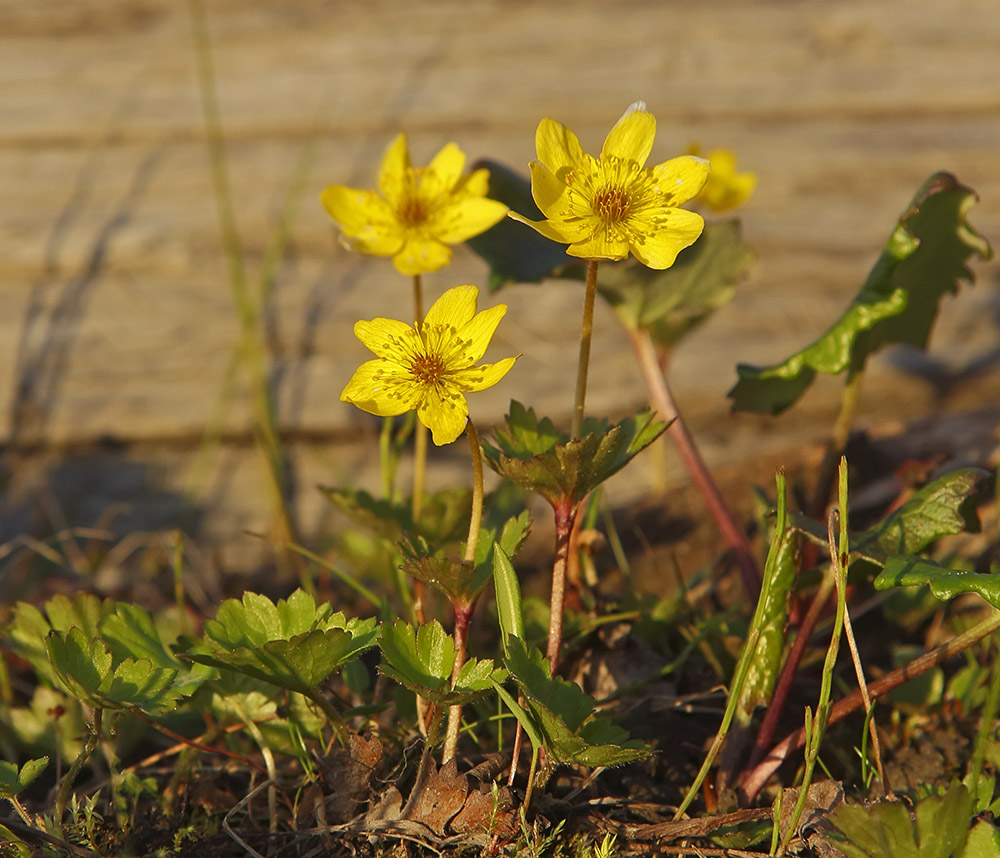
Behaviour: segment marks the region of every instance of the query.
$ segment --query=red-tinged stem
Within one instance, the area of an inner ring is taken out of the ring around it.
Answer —
[[[584,307],[581,329],[581,335],[574,409],[570,437],[575,438],[580,437],[584,416],[585,405],[593,327],[593,316],[596,293],[598,260],[588,260],[587,267]]]
[[[562,638],[566,574],[568,563],[572,530],[579,506],[568,500],[554,506],[555,520],[555,553],[550,604],[550,617],[547,653],[552,675],[555,676],[558,667]]]
[[[755,601],[759,595],[760,583],[760,571],[745,533],[737,524],[705,464],[683,419],[679,414],[657,356],[655,347],[648,330],[629,331],[630,337],[654,407],[662,419],[672,421],[666,431],[676,446],[693,481],[702,495],[715,522],[738,563],[747,595]]]
[[[868,684],[867,689],[870,699],[877,699],[905,682],[939,666],[1000,628],[1000,611],[995,610],[988,618],[973,628],[957,636],[947,643],[915,659],[908,664],[881,677]],[[741,804],[747,806],[752,803],[769,778],[793,751],[803,746],[805,742],[805,728],[799,728],[774,747],[768,756],[748,773],[739,789]],[[859,689],[831,706],[827,726],[864,707],[863,692]]]

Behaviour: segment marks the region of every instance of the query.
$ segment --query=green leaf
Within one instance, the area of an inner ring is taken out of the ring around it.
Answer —
[[[574,683],[551,675],[548,663],[536,647],[529,650],[519,637],[507,636],[504,662],[525,698],[525,704],[548,752],[555,762],[595,767],[621,765],[648,756],[648,748],[641,742],[629,740],[626,732],[605,717],[595,717],[596,701]]]
[[[487,461],[496,472],[529,490],[540,494],[554,507],[577,504],[600,484],[621,469],[665,430],[666,424],[654,421],[651,412],[646,411],[608,428],[606,423],[591,420],[585,421],[581,438],[570,440],[556,430],[549,419],[538,420],[532,409],[525,410],[519,403],[512,402],[505,429],[495,428],[496,446],[484,441],[483,448]]]
[[[944,796],[928,796],[917,804],[914,813],[915,827],[905,804],[898,801],[884,801],[875,803],[866,808],[854,805],[840,805],[827,817],[839,832],[835,845],[851,858],[950,858],[961,850],[969,832],[972,800],[966,788],[960,785],[950,789]]]
[[[664,270],[650,269],[634,260],[616,265],[601,265],[598,275],[598,289],[629,330],[647,329],[660,346],[670,349],[718,309],[731,301],[738,283],[745,275],[754,260],[754,255],[741,239],[739,220],[706,223],[701,236],[694,245],[682,252],[673,266]]]
[[[508,638],[525,639],[523,610],[520,587],[516,572],[504,547],[496,543],[494,550],[494,581],[498,616],[501,633],[502,644],[505,655],[509,655]]]
[[[270,640],[255,646],[237,646],[227,651],[207,651],[199,649],[186,653],[182,657],[195,662],[238,673],[299,693],[306,694],[326,680],[335,672],[376,644],[378,632],[375,626],[375,619],[350,621],[345,628],[314,629],[285,639]]]
[[[46,756],[26,761],[20,769],[12,763],[5,761],[0,761],[0,798],[14,798],[21,794],[48,766],[49,758]]]
[[[469,659],[460,671],[452,688],[451,676],[455,660],[454,642],[436,619],[415,629],[403,621],[398,619],[392,626],[383,625],[381,639],[381,647],[385,660],[380,668],[381,672],[405,686],[432,703],[448,706],[472,701],[490,690],[493,682],[502,682],[506,675],[504,669],[496,668],[491,660]]]
[[[102,686],[100,697],[106,708],[135,708],[152,715],[164,714],[175,709],[178,700],[187,693],[187,689],[179,687],[175,684],[179,671],[175,669],[156,667],[146,658],[138,659],[126,658],[115,669]]]
[[[962,851],[958,854],[958,858],[996,858],[1000,853],[1000,829],[986,819],[980,819],[974,826],[970,832]]]
[[[565,247],[545,238],[527,226],[506,218],[485,232],[467,241],[468,246],[486,261],[490,270],[489,287],[492,292],[511,282],[538,282],[568,268],[581,268],[582,263],[566,254]],[[527,178],[499,162],[484,159],[477,162],[475,168],[486,167],[490,172],[488,196],[507,205],[516,212],[533,220],[545,219],[532,198],[530,182]]]
[[[899,556],[888,559],[881,573],[875,578],[874,585],[879,590],[905,586],[929,585],[931,591],[938,600],[946,601],[966,593],[976,593],[995,607],[1000,608],[1000,574],[983,574],[965,570],[946,569],[931,561],[912,556]]]
[[[98,636],[88,640],[83,631],[75,626],[64,633],[53,630],[46,636],[45,645],[50,661],[63,686],[73,695],[87,702],[94,701],[104,682],[111,675],[113,662],[112,656]]]
[[[334,505],[355,524],[392,542],[398,542],[404,535],[421,536],[434,546],[457,542],[465,538],[468,528],[471,506],[471,489],[465,488],[442,490],[426,496],[419,521],[414,527],[410,501],[395,503],[385,499],[377,498],[362,490],[322,487],[321,490]]]
[[[136,659],[146,658],[155,666],[167,668],[181,668],[181,663],[164,645],[151,616],[141,606],[125,603],[117,603],[114,607],[114,612],[106,616],[99,624],[99,631],[117,662],[129,657]]]
[[[957,292],[960,281],[974,280],[967,263],[974,255],[984,260],[991,257],[990,245],[968,225],[966,214],[979,197],[948,173],[936,173],[922,186],[901,219],[855,300],[836,323],[813,344],[780,363],[766,367],[738,365],[739,381],[729,393],[735,409],[777,414],[794,404],[819,372],[835,375],[846,370],[861,371],[870,355],[887,344],[905,343],[925,349],[943,295]]]

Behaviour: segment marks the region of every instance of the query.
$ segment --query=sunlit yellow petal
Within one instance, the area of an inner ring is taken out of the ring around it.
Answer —
[[[553,211],[567,193],[567,184],[560,179],[543,163],[539,161],[531,161],[530,166],[532,196],[539,209],[547,218],[552,216]]]
[[[439,241],[422,236],[411,232],[406,238],[403,247],[393,257],[393,262],[397,270],[401,273],[409,276],[436,271],[446,266],[450,261],[452,253],[449,247]]]
[[[432,305],[425,317],[424,326],[441,326],[458,331],[468,324],[475,317],[479,290],[475,285],[463,285],[447,289]]]
[[[393,371],[393,367],[384,360],[378,359],[364,362],[356,371],[341,394],[341,401],[348,402],[367,412],[381,416],[398,416],[417,407],[420,397],[421,390],[408,383],[406,378]]]
[[[618,260],[625,259],[629,252],[629,244],[624,240],[610,237],[606,230],[600,230],[589,240],[580,241],[570,245],[567,249],[567,253],[572,256],[586,259],[607,260]]]
[[[427,223],[427,228],[440,240],[448,244],[457,244],[482,233],[503,219],[509,209],[506,205],[497,201],[483,197],[466,196],[451,201],[435,210]]]
[[[439,446],[451,443],[457,439],[464,430],[468,420],[468,406],[464,396],[456,389],[440,384],[428,390],[424,399],[417,408],[418,419],[431,430],[433,443]]]
[[[652,149],[656,130],[656,121],[652,114],[646,110],[644,102],[637,102],[628,108],[606,137],[601,154],[602,160],[611,157],[615,157],[634,162],[639,166],[643,166]]]
[[[536,150],[538,160],[561,179],[567,171],[573,169],[583,158],[583,150],[576,135],[563,125],[551,119],[545,118],[540,123],[536,132]]]
[[[502,303],[476,314],[472,319],[457,329],[456,337],[463,341],[463,353],[469,364],[479,360],[484,355],[497,326],[506,313],[508,307]]]
[[[397,252],[403,243],[403,232],[388,204],[373,192],[335,185],[327,188],[321,193],[321,201],[328,212],[339,225],[343,233],[354,247],[362,252],[383,255]]]
[[[377,356],[387,358],[399,364],[406,364],[419,347],[419,341],[412,327],[402,322],[385,318],[357,321],[354,326],[354,332],[358,339]]]
[[[489,190],[490,171],[485,168],[481,168],[464,177],[454,186],[454,193],[457,195],[486,196]]]
[[[408,175],[411,168],[411,164],[405,133],[400,133],[390,144],[387,148],[380,165],[377,178],[377,187],[382,194],[393,206],[403,197],[410,182]]]
[[[513,211],[509,211],[508,217],[529,226],[537,232],[547,238],[558,243],[570,243],[580,239],[586,232],[586,227],[578,222],[569,222],[533,221]]]
[[[460,179],[466,162],[466,156],[455,143],[448,143],[437,153],[424,171],[420,181],[420,193],[427,199],[435,199],[441,196],[447,195]]]
[[[653,170],[653,174],[662,192],[667,195],[669,205],[676,206],[688,201],[700,192],[708,178],[710,168],[708,159],[692,156],[679,156],[656,166]]]
[[[499,382],[513,366],[517,358],[509,357],[492,364],[485,364],[467,369],[454,374],[452,377],[457,386],[464,391],[475,392],[485,389]]]
[[[642,264],[654,269],[667,269],[673,264],[679,252],[694,243],[701,234],[704,227],[704,220],[699,214],[682,209],[671,209],[661,227],[642,234],[631,246],[631,251]]]

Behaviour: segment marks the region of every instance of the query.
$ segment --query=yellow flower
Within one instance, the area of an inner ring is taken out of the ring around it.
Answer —
[[[451,251],[448,245],[460,243],[484,231],[503,219],[508,206],[486,197],[489,173],[484,168],[464,175],[466,156],[453,142],[444,146],[426,168],[414,168],[411,164],[405,134],[399,134],[386,150],[377,175],[378,192],[333,185],[324,190],[320,198],[328,212],[339,225],[349,246],[363,253],[393,257],[393,264],[404,275],[414,275],[439,270],[450,262]]]
[[[355,335],[378,357],[361,365],[343,391],[341,399],[377,416],[396,416],[415,409],[419,420],[431,430],[434,443],[440,445],[451,443],[463,432],[468,419],[468,407],[463,393],[482,390],[496,384],[511,368],[517,358],[510,357],[493,364],[473,365],[482,357],[499,322],[506,313],[507,306],[502,304],[476,314],[478,287],[466,285],[449,289],[432,305],[423,322],[414,328],[402,322],[381,318],[355,323]]]
[[[737,158],[730,149],[717,149],[708,153],[707,157],[712,168],[708,180],[696,199],[715,211],[724,211],[736,208],[744,204],[752,194],[756,186],[757,176],[752,172],[737,173]],[[692,145],[687,152],[691,155],[700,155],[698,145]]]
[[[530,163],[533,198],[547,220],[535,223],[511,211],[507,215],[528,225],[554,241],[569,244],[567,254],[588,259],[624,260],[630,252],[644,265],[660,270],[672,266],[679,251],[690,245],[700,236],[705,222],[699,215],[677,207],[697,195],[707,179],[709,164],[704,159],[687,156],[676,157],[654,167],[644,167],[655,138],[656,120],[641,101],[631,105],[607,136],[598,160],[583,151],[576,135],[561,124],[547,118],[539,124],[536,134],[537,160]]]

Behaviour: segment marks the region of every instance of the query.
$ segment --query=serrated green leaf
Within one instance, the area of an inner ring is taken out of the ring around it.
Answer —
[[[615,265],[601,265],[598,274],[598,289],[630,331],[648,330],[656,344],[670,349],[718,309],[728,303],[735,293],[737,283],[744,277],[755,256],[742,241],[738,219],[706,223],[701,238],[679,255],[675,264],[666,270],[650,269],[634,260]]]
[[[45,643],[48,656],[57,676],[68,692],[87,702],[94,702],[104,682],[111,674],[113,661],[112,656],[98,636],[89,641],[81,629],[72,626],[66,633],[53,630],[46,636]]]
[[[539,281],[567,268],[578,268],[583,265],[579,260],[569,257],[564,247],[545,238],[524,225],[505,218],[487,231],[467,241],[468,246],[486,261],[490,269],[489,288],[494,292],[511,282],[531,283]],[[477,162],[476,167],[487,167],[490,172],[488,196],[505,204],[516,212],[535,220],[544,218],[532,199],[530,182],[526,177],[500,163],[485,159]]]
[[[496,472],[529,490],[539,494],[555,507],[567,504],[575,506],[600,484],[623,468],[628,462],[666,429],[666,424],[654,421],[651,412],[646,411],[610,427],[596,421],[586,421],[580,439],[565,440],[548,419],[537,420],[533,411],[513,402],[504,428],[495,429],[496,446],[484,441],[483,450],[489,464]]]
[[[186,693],[174,684],[179,673],[178,669],[155,667],[147,658],[139,659],[125,658],[102,686],[100,696],[102,702],[109,708],[135,708],[152,715],[158,715],[174,710],[178,700]]]
[[[875,578],[874,585],[876,589],[883,590],[896,587],[928,584],[935,597],[944,602],[966,593],[976,593],[996,608],[1000,608],[1000,574],[983,574],[965,570],[947,569],[929,560],[911,556],[890,557],[880,575]]]
[[[330,677],[335,672],[376,644],[378,633],[374,619],[343,621],[343,614],[335,614],[327,619],[344,624],[345,628],[336,625],[323,629],[315,629],[284,639],[279,638],[250,646],[238,645],[224,651],[199,649],[186,653],[181,657],[195,662],[242,674],[282,688],[306,694]]]
[[[958,858],[996,858],[1000,853],[1000,829],[987,820],[983,819],[978,821],[970,831],[963,849],[958,854]]]
[[[166,668],[181,668],[181,663],[164,645],[151,616],[141,606],[125,603],[117,603],[114,608],[114,612],[104,617],[99,624],[99,632],[117,662],[129,657],[136,659],[148,659],[154,666]]]
[[[966,214],[979,197],[948,173],[936,173],[923,185],[902,217],[857,297],[840,319],[816,342],[781,363],[766,367],[739,365],[739,381],[729,393],[734,409],[777,414],[794,404],[819,372],[837,374],[846,370],[861,371],[870,355],[887,344],[906,343],[925,349],[943,295],[957,292],[960,281],[974,281],[968,263],[974,255],[984,260],[991,257],[990,245],[968,225]]]
[[[384,624],[381,639],[381,647],[385,661],[380,668],[381,672],[407,687],[428,701],[441,705],[463,704],[472,701],[490,689],[494,681],[499,682],[505,678],[506,672],[495,667],[492,661],[471,659],[463,666],[452,689],[451,676],[455,660],[454,640],[444,630],[440,623],[434,620],[415,629],[404,621],[398,620],[390,626]]]
[[[23,764],[20,769],[12,763],[5,761],[0,761],[0,798],[14,798],[24,791],[48,766],[49,758],[45,757],[30,759]]]

